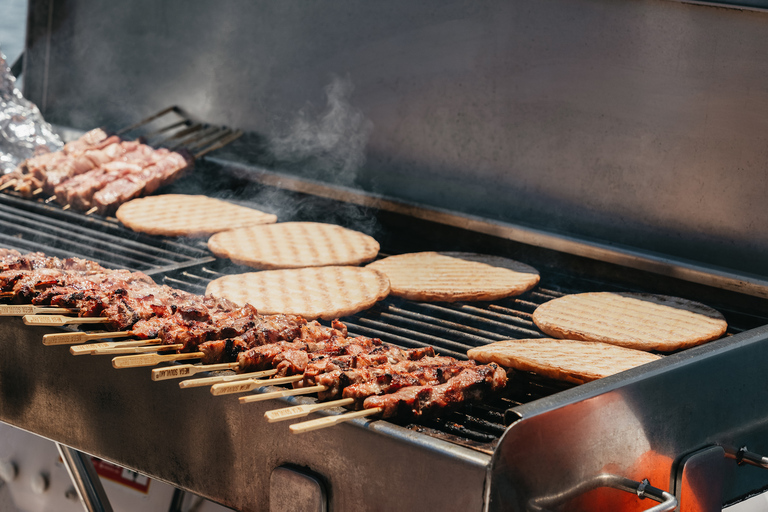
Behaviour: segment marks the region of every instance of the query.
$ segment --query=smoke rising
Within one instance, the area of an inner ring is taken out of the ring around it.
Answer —
[[[299,111],[286,133],[273,137],[269,144],[272,153],[282,166],[294,168],[299,167],[302,173],[310,177],[343,185],[350,185],[355,182],[358,170],[364,165],[366,145],[374,124],[350,103],[354,87],[349,77],[343,78],[334,76],[330,84],[325,87],[326,101],[325,109],[319,114],[312,113],[311,105]]]

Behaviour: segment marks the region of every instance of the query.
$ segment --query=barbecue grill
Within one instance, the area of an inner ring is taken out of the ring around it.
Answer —
[[[18,319],[0,319],[4,357],[0,359],[0,420],[240,510],[550,510],[599,509],[599,503],[621,503],[625,510],[716,510],[767,489],[768,380],[761,363],[768,355],[768,293],[762,175],[764,122],[737,98],[768,99],[757,72],[764,64],[743,58],[767,43],[765,13],[656,0],[609,2],[595,0],[466,4],[460,2],[348,7],[339,2],[310,7],[297,4],[235,6],[198,2],[193,10],[171,3],[163,13],[148,2],[110,6],[71,0],[30,3],[24,91],[52,122],[84,130],[98,124],[125,126],[168,103],[169,90],[184,108],[213,122],[241,127],[252,133],[198,162],[193,173],[163,191],[207,193],[278,214],[281,221],[308,220],[342,224],[374,235],[387,255],[436,248],[506,255],[539,269],[542,283],[521,297],[488,303],[424,304],[392,298],[345,320],[352,334],[374,336],[403,347],[435,346],[440,353],[462,358],[468,348],[502,339],[542,336],[529,317],[537,305],[564,294],[591,291],[630,291],[669,294],[699,301],[723,312],[730,326],[726,338],[578,387],[515,371],[505,394],[442,417],[417,422],[360,420],[299,436],[263,419],[264,412],[286,404],[311,403],[310,397],[243,405],[200,389],[180,390],[174,381],[150,382],[148,369],[115,370],[101,358],[72,358],[65,347],[42,347],[40,336],[55,329],[25,327]],[[201,241],[138,236],[109,218],[95,217],[7,194],[0,196],[0,241],[6,247],[94,259],[103,265],[144,271],[161,283],[199,293],[212,278],[246,269],[212,257]],[[323,155],[292,159],[271,153],[269,135],[309,100],[317,101],[329,71],[348,72],[359,94],[337,102],[374,120],[364,168],[353,182],[329,172],[310,174]],[[188,62],[216,63],[216,86],[184,69]],[[152,53],[134,36],[136,28],[154,34]],[[227,37],[198,39],[211,22]],[[107,57],[116,59],[97,80],[92,70]],[[77,91],[67,85],[70,74],[86,76]],[[726,124],[707,125],[698,109]],[[685,102],[693,90],[705,100]],[[725,186],[719,175],[734,168]]]

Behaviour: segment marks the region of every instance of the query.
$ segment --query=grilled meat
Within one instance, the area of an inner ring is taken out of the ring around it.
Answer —
[[[499,391],[505,387],[507,381],[506,372],[494,363],[463,369],[459,374],[442,384],[405,387],[393,393],[371,396],[364,400],[363,407],[367,409],[374,408],[382,408],[382,417],[416,417],[435,414],[456,408],[462,404],[480,400],[487,394]]]

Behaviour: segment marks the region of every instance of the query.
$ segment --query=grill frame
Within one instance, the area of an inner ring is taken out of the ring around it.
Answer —
[[[426,505],[452,507],[457,503],[493,510],[512,499],[522,511],[528,499],[554,492],[551,482],[543,486],[533,477],[517,478],[522,469],[511,463],[529,424],[557,411],[577,409],[596,397],[620,393],[641,383],[651,388],[662,377],[684,386],[680,367],[697,366],[700,352],[732,352],[763,345],[765,317],[753,315],[767,302],[763,299],[575,255],[437,223],[390,210],[373,210],[367,206],[363,210],[373,218],[384,247],[397,251],[418,250],[422,244],[435,244],[435,236],[447,243],[514,257],[541,269],[544,284],[554,275],[558,287],[539,298],[574,290],[573,281],[582,283],[578,291],[609,288],[675,294],[723,308],[727,317],[738,317],[733,336],[618,375],[576,387],[516,373],[512,375],[513,393],[486,407],[470,407],[441,420],[419,423],[357,420],[330,430],[291,437],[284,424],[268,425],[261,416],[281,402],[241,406],[231,400],[176,389],[174,381],[151,383],[146,369],[115,371],[99,358],[72,358],[63,347],[40,347],[39,335],[56,330],[29,329],[6,318],[0,330],[5,341],[16,339],[14,357],[0,364],[0,420],[241,510],[265,510],[268,504],[268,478],[272,469],[286,463],[310,468],[324,477],[330,490],[330,504],[337,510],[351,509],[370,498],[365,488],[349,484],[348,467],[358,469],[363,480],[372,481],[398,470],[398,460],[414,458],[422,473],[416,488],[430,487],[427,494],[417,492],[410,480],[388,483],[406,490],[402,496],[383,491],[375,503],[416,511]],[[215,271],[231,272],[245,269],[205,257],[146,270],[158,280],[174,286],[208,266],[216,266]],[[318,218],[318,212],[335,212],[339,199],[320,194],[310,198],[305,191],[287,189],[279,192],[308,206],[281,220],[335,220]],[[433,312],[464,313],[477,305],[416,304],[388,298],[386,308],[412,307]],[[61,390],[50,376],[36,383],[37,369],[23,361],[46,361],[42,371],[53,376],[71,371],[75,359],[77,379]],[[7,385],[10,379],[35,384],[34,400],[24,406],[11,396],[20,387]],[[220,423],[208,421],[179,436],[175,417],[193,423],[203,409],[205,418],[220,418]],[[56,212],[71,215],[97,228],[123,229],[110,220],[88,219],[76,213]],[[182,240],[161,241],[180,245],[198,255],[202,243]],[[275,183],[253,185],[265,196],[275,197]],[[195,444],[207,446],[205,461],[186,448]],[[281,398],[283,404],[313,403],[313,397]],[[120,425],[120,429],[91,438],[94,428]],[[354,332],[359,323],[375,311],[354,316],[350,323]],[[105,404],[104,411],[83,410],[83,403]],[[218,471],[229,480],[206,478],[210,471]],[[68,409],[69,425],[61,425],[62,407]],[[131,450],[121,448],[125,434],[132,440]],[[175,440],[159,448],[156,439],[170,437]],[[413,232],[437,233],[430,238],[414,237]],[[214,460],[217,444],[226,461]],[[524,296],[516,299],[532,310],[532,303]],[[42,209],[49,215],[48,205],[28,203]],[[379,465],[363,469],[372,458]],[[479,427],[462,425],[478,419]],[[254,482],[263,490],[255,493],[251,489]],[[494,434],[482,439],[483,428]],[[260,439],[275,441],[261,447]],[[758,413],[750,401],[748,411]],[[155,422],[156,430],[145,427]],[[456,427],[455,417],[463,418]]]

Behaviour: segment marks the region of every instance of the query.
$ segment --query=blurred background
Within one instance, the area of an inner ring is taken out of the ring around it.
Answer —
[[[0,0],[0,49],[6,57],[9,65],[14,63],[23,51],[27,11],[27,4],[26,0]]]

